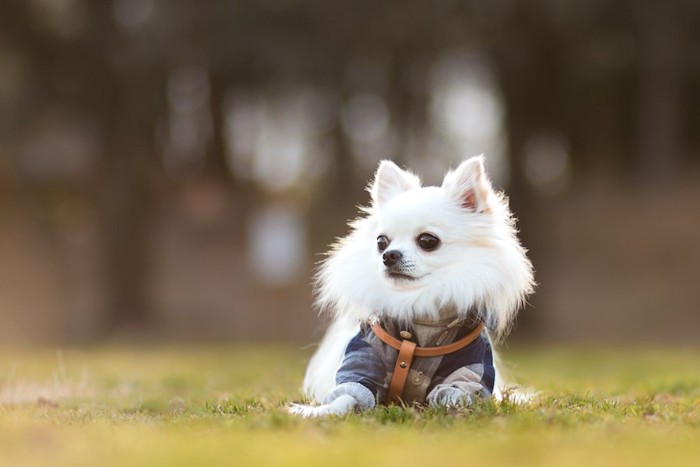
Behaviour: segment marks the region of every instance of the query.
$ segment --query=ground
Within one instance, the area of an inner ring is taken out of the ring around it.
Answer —
[[[0,350],[0,466],[55,466],[300,465],[492,465],[635,465],[700,466],[700,350],[696,348],[676,349],[603,349],[581,348],[509,349],[505,354],[519,380],[539,390],[539,400],[524,406],[482,400],[468,410],[451,411],[393,407],[327,420],[303,420],[287,415],[283,408],[287,402],[300,399],[299,387],[309,350],[287,347],[179,347],[151,348],[94,348],[74,350]]]

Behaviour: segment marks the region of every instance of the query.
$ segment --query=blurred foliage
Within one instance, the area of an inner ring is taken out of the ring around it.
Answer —
[[[59,339],[77,340],[160,321],[154,292],[155,234],[172,226],[162,218],[177,202],[191,221],[185,235],[232,223],[227,233],[237,245],[244,242],[254,215],[267,203],[278,203],[306,221],[274,217],[271,225],[294,232],[302,240],[271,254],[298,249],[304,259],[306,237],[314,253],[343,231],[342,221],[352,216],[375,160],[385,156],[435,173],[466,155],[465,151],[482,152],[483,145],[462,146],[447,138],[431,116],[437,101],[431,90],[436,64],[446,57],[477,57],[503,111],[504,183],[520,220],[523,238],[536,260],[548,255],[547,236],[542,234],[542,199],[595,179],[611,179],[622,183],[673,180],[698,163],[700,114],[700,6],[696,1],[607,1],[505,0],[476,2],[266,0],[238,2],[223,0],[200,2],[152,0],[6,0],[0,6],[0,201],[6,211],[15,205],[44,230],[78,244],[92,235],[100,240],[86,256],[96,261],[81,277],[99,278],[77,300],[90,305],[67,304],[66,308],[99,308],[99,319],[66,318]],[[252,133],[260,117],[268,121],[267,134]],[[367,146],[374,133],[386,135],[381,146]],[[249,138],[260,146],[254,156],[246,153]],[[232,278],[245,293],[256,285]],[[249,109],[236,119],[231,108]],[[52,248],[59,264],[64,250]],[[275,304],[290,299],[285,291]],[[242,301],[239,308],[258,306]],[[298,132],[313,133],[299,140]],[[246,258],[242,248],[234,256]],[[302,307],[309,299],[293,302]]]

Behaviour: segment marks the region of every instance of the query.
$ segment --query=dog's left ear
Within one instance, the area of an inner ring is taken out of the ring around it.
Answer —
[[[453,171],[448,172],[445,176],[443,181],[442,188],[459,202],[461,206],[473,212],[488,212],[490,208],[489,203],[489,194],[491,190],[491,186],[485,171],[483,154],[472,158],[463,162]]]

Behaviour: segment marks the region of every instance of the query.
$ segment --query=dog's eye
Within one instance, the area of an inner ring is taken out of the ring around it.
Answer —
[[[431,234],[427,233],[423,233],[417,238],[417,242],[420,247],[421,248],[426,251],[431,251],[437,248],[440,244],[440,240],[435,236]]]
[[[382,252],[389,246],[390,242],[388,238],[384,235],[380,235],[377,239],[377,246],[379,251]]]

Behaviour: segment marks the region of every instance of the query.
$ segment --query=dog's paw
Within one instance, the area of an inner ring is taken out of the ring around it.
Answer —
[[[288,406],[289,413],[307,418],[314,418],[335,415],[340,416],[355,410],[357,403],[356,399],[349,395],[343,395],[330,402],[330,403],[317,406],[306,405],[293,403]]]
[[[292,403],[287,408],[288,412],[291,414],[300,416],[306,418],[311,418],[320,417],[328,414],[326,405],[316,406]]]
[[[471,405],[473,401],[472,396],[459,388],[447,386],[441,387],[438,386],[428,395],[427,400],[431,407],[465,407]]]

